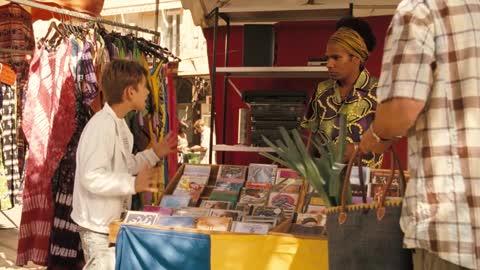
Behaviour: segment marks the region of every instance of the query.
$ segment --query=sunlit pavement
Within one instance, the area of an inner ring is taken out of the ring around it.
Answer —
[[[0,213],[0,270],[15,269],[45,269],[47,268],[35,265],[31,263],[23,267],[19,267],[15,265],[17,244],[18,240],[18,230],[4,215]],[[17,207],[3,212],[18,225],[20,224],[21,212],[21,207]]]

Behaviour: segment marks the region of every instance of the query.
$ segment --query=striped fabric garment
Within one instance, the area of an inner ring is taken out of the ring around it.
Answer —
[[[72,197],[74,184],[76,165],[76,152],[81,134],[84,128],[91,116],[87,106],[83,104],[81,96],[82,96],[81,90],[78,84],[75,90],[76,96],[76,121],[77,127],[68,145],[66,153],[61,161],[53,179],[53,183],[57,183],[57,187],[54,192],[54,219],[50,243],[50,252],[48,262],[49,268],[54,269],[61,268],[72,269],[82,269],[84,262],[84,255],[81,247],[80,238],[78,231],[78,225],[74,223],[70,216],[72,209]]]
[[[30,146],[30,151],[28,156],[23,197],[23,205],[17,254],[17,265],[24,265],[31,261],[40,265],[46,265],[53,219],[53,203],[51,185],[51,180],[65,152],[69,141],[75,129],[75,106],[74,83],[70,67],[70,43],[66,41],[59,45],[56,52],[48,53],[45,49],[41,48],[35,52],[30,68],[30,72],[23,124],[23,129]]]
[[[18,4],[14,3],[3,5],[0,6],[0,33],[0,48],[11,48],[21,50],[33,50],[35,46],[31,14]],[[23,133],[21,129],[22,123],[22,108],[24,93],[27,83],[29,68],[29,64],[26,60],[24,54],[0,54],[0,62],[9,64],[16,73],[17,79],[16,95],[17,105],[17,113],[16,117],[17,125],[17,134],[18,164],[20,176],[20,184],[18,188],[13,191],[17,194],[14,198],[14,204],[21,204],[23,185],[23,169],[27,148]]]
[[[2,105],[0,110],[1,120],[0,124],[2,132],[1,136],[2,142],[2,151],[3,163],[11,200],[11,206],[14,206],[14,198],[20,195],[19,192],[21,185],[18,164],[16,133],[16,96],[15,87],[2,84],[0,88],[2,92],[3,98]]]
[[[383,58],[383,66],[377,93],[379,102],[402,98],[417,100],[425,103],[425,107],[418,117],[408,136],[410,178],[403,203],[401,225],[405,235],[404,243],[406,247],[423,249],[449,262],[470,269],[480,268],[480,75],[480,0],[404,0],[399,5],[388,30]],[[399,109],[398,114],[405,113]]]

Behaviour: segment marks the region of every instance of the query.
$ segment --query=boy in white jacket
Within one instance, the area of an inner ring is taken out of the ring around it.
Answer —
[[[113,220],[118,219],[129,203],[131,195],[140,192],[157,192],[157,187],[152,168],[161,158],[176,152],[177,142],[177,137],[170,134],[165,137],[163,141],[153,143],[152,148],[134,155],[132,154],[133,144],[133,136],[124,119],[127,113],[134,110],[141,111],[145,108],[145,103],[149,92],[146,86],[147,71],[138,63],[125,60],[113,60],[106,68],[102,75],[101,86],[107,100],[102,110],[95,114],[83,130],[79,143],[76,156],[76,170],[73,197],[73,209],[71,217],[80,227],[79,231],[82,245],[87,263],[84,269],[115,269],[115,248],[108,248],[108,226]]]

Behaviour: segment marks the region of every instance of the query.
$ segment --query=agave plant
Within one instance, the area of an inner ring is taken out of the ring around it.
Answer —
[[[320,152],[320,157],[313,156],[308,150],[298,130],[294,129],[289,132],[283,127],[279,128],[282,139],[276,140],[274,144],[267,138],[262,136],[263,140],[274,150],[277,156],[265,152],[259,153],[263,156],[268,158],[277,163],[294,170],[309,182],[328,206],[338,205],[340,201],[340,190],[341,182],[340,178],[342,170],[345,166],[341,162],[343,156],[346,148],[346,118],[344,114],[340,114],[340,130],[337,144],[325,136],[319,135],[312,137],[312,145]]]

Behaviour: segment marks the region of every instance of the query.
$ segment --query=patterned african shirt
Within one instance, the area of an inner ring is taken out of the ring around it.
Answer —
[[[344,100],[341,99],[339,86],[335,80],[329,79],[318,84],[316,91],[309,103],[307,111],[301,124],[302,127],[308,129],[314,133],[322,133],[334,141],[338,140],[339,132],[339,114],[342,113],[347,116],[347,141],[350,143],[356,143],[360,142],[361,135],[366,131],[371,123],[374,119],[377,103],[376,93],[377,79],[371,76],[367,70],[363,69],[356,81],[353,89]],[[375,168],[381,166],[382,155],[376,154],[367,154],[362,157],[362,162],[364,166]]]

